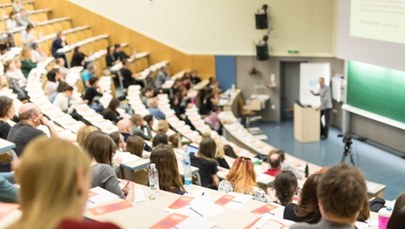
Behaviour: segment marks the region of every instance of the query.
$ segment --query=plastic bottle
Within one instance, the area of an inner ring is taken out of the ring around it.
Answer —
[[[189,192],[189,195],[192,191],[192,176],[191,165],[190,158],[188,154],[185,154],[184,159],[184,186],[188,194]]]
[[[306,179],[309,175],[309,169],[308,162],[305,167],[305,177]]]
[[[151,199],[155,199],[158,197],[159,193],[159,178],[158,171],[154,163],[151,163],[150,166],[148,174],[149,180],[149,185],[150,189],[149,198]]]
[[[390,217],[392,213],[392,208],[388,206],[381,208],[378,212],[378,223],[379,221],[378,228],[381,229],[386,229],[387,227],[388,222]]]

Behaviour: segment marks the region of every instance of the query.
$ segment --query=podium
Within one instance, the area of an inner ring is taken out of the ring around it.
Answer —
[[[309,107],[303,107],[296,104],[294,106],[294,138],[300,142],[304,143],[311,142],[315,142],[320,140],[320,111],[316,111],[316,109]]]

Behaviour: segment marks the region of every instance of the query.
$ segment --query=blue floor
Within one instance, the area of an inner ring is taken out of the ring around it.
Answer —
[[[288,153],[302,159],[321,166],[329,166],[340,162],[343,152],[343,147],[342,138],[338,138],[339,130],[334,128],[329,131],[329,139],[314,143],[300,143],[294,139],[293,130],[293,121],[289,121],[278,124],[270,122],[262,122],[251,125],[254,126],[259,126],[268,138],[267,142],[275,147],[282,149]],[[387,185],[386,186],[384,198],[391,200],[395,199],[401,192],[405,192],[405,159],[363,142],[354,140],[352,147],[353,156],[356,164],[364,173],[368,180]],[[349,162],[348,157],[346,162]]]

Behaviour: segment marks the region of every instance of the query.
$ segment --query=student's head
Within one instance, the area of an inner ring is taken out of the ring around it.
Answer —
[[[16,12],[15,12],[12,10],[9,14],[9,18],[12,20],[16,20]]]
[[[16,69],[16,63],[14,59],[9,59],[11,60],[7,60],[5,63],[4,68],[5,66],[5,71],[12,71]]]
[[[119,150],[125,150],[126,148],[126,144],[124,140],[124,138],[122,134],[120,132],[116,131],[117,132],[113,132],[109,134],[109,135],[116,145]]]
[[[148,114],[147,116],[146,114],[143,118],[144,120],[151,129],[153,126],[154,120],[152,115]]]
[[[31,58],[31,49],[27,48],[23,48],[22,52],[21,53],[22,58],[27,59]]]
[[[80,53],[81,51],[81,46],[76,46],[74,49],[74,53]]]
[[[114,142],[109,135],[104,133],[100,131],[94,131],[88,135],[84,142],[84,148],[89,154],[97,163],[103,163],[107,164],[112,165],[112,159],[114,152],[115,154],[116,146]]]
[[[399,197],[397,199],[395,203],[394,208],[393,210],[387,226],[387,229],[405,228],[405,193],[401,193]]]
[[[113,54],[114,52],[114,46],[113,45],[109,45],[106,50],[108,54]]]
[[[234,184],[233,187],[234,192],[242,193],[247,194],[252,193],[253,189],[253,188],[256,184],[256,175],[254,170],[254,166],[250,158],[242,157],[240,157],[235,160],[227,176],[227,180],[232,183]]]
[[[198,71],[197,70],[193,70],[192,72],[191,70],[191,76],[193,77],[197,77],[198,75]]]
[[[89,64],[86,66],[86,70],[91,74],[95,74],[96,70],[96,68],[94,64]]]
[[[90,160],[87,154],[83,152],[72,143],[56,138],[39,137],[33,140],[25,149],[20,164],[17,168],[15,174],[16,180],[20,185],[20,191],[19,198],[22,210],[22,216],[20,220],[17,224],[23,228],[27,227],[32,228],[41,228],[46,229],[57,228],[61,221],[68,219],[82,220],[82,216],[88,196],[88,191],[90,187]]]
[[[121,60],[123,67],[127,68],[129,64],[128,60],[125,58]]]
[[[96,127],[89,125],[88,126],[86,125],[87,126],[82,126],[78,131],[76,140],[79,145],[79,146],[84,147],[84,142],[86,138],[87,138],[89,134],[95,131],[99,131],[98,130]]]
[[[161,144],[165,144],[168,145],[168,136],[166,134],[162,133],[158,133],[153,137],[152,142],[152,147],[155,147]]]
[[[38,43],[34,42],[33,44],[32,42],[31,48],[32,50],[36,50],[40,49],[40,47]]]
[[[132,124],[130,120],[126,119],[121,119],[121,120],[117,122],[117,127],[119,132],[122,133],[131,134],[132,132],[131,126]]]
[[[280,156],[280,162],[283,163],[285,159],[285,153],[284,151],[280,149],[275,148],[273,149],[269,152],[269,156],[273,154],[279,154]]]
[[[222,109],[218,106],[213,106],[212,111],[213,112],[215,113],[219,113],[221,110]]]
[[[177,159],[174,152],[172,148],[166,144],[161,144],[155,147],[154,147],[151,153],[150,158],[150,163],[155,163],[156,167],[159,172],[159,184],[161,189],[167,191],[172,192],[185,191],[178,169]]]
[[[270,153],[269,156],[269,163],[272,169],[273,168],[281,168],[281,158],[279,154],[275,153]]]
[[[59,69],[53,68],[55,69],[50,70],[47,74],[46,76],[48,81],[55,82],[59,80],[61,76],[60,77]]]
[[[297,190],[298,184],[297,179],[293,172],[292,172],[288,170],[284,171],[281,171],[276,177],[274,181],[274,186],[276,193],[276,195],[279,200],[281,205],[285,206],[292,202],[292,199]]]
[[[57,57],[55,61],[56,65],[60,66],[64,66],[65,65],[65,61],[64,58],[60,57],[58,57],[58,59]]]
[[[149,86],[147,86],[144,90],[144,92],[143,90],[145,96],[149,98],[154,96],[154,88]]]
[[[126,147],[126,151],[139,157],[142,157],[142,155],[144,147],[144,139],[138,136],[130,136],[127,138]]]
[[[120,52],[121,50],[122,49],[120,44],[114,44],[114,49],[116,52]]]
[[[115,98],[113,98],[108,105],[108,107],[107,108],[113,111],[117,111],[116,110],[120,105],[120,100]]]
[[[132,125],[138,126],[142,126],[143,124],[143,117],[139,114],[134,114],[133,116],[132,114],[131,121],[134,124]]]
[[[176,134],[173,134],[169,136],[168,140],[173,147],[177,147],[181,142],[179,142],[180,140],[180,136],[177,132]]]
[[[157,108],[158,107],[158,103],[157,99],[153,97],[154,98],[149,98],[147,101],[147,107],[153,108]]]
[[[159,120],[157,127],[157,132],[162,133],[167,133],[169,129],[169,123],[165,120]]]
[[[5,96],[0,96],[0,118],[5,119],[12,119],[14,116],[15,111],[13,103],[13,99],[10,98]]]
[[[91,78],[90,76],[89,82],[90,86],[95,87],[99,86],[98,85],[99,80],[98,77],[94,76],[92,76]]]
[[[320,214],[318,204],[317,194],[317,190],[322,174],[316,173],[317,174],[313,174],[307,178],[301,191],[301,195],[299,203],[296,207],[295,209],[295,213],[296,213],[298,217],[308,219],[308,221],[312,221],[316,219]]]
[[[233,149],[231,145],[227,144],[223,146],[223,148],[225,155],[235,159],[239,157],[238,156]]]
[[[58,33],[57,31],[56,37],[57,39],[61,39],[63,35],[63,31],[59,31]]]
[[[28,124],[35,128],[39,126],[41,123],[41,119],[43,115],[38,106],[32,103],[24,103],[20,108],[18,114],[20,121]]]
[[[198,155],[205,158],[211,159],[215,159],[216,148],[216,144],[214,140],[210,137],[203,137],[199,145],[199,148]]]
[[[60,89],[63,94],[67,97],[71,97],[73,94],[73,87],[69,85],[65,85],[60,88],[62,89]]]
[[[341,164],[333,166],[323,176],[318,187],[318,198],[320,211],[323,218],[328,219],[332,218],[336,219],[345,220],[349,223],[354,223],[358,214],[362,207],[367,196],[367,190],[364,177],[359,170],[346,164]]]
[[[30,23],[26,26],[26,30],[25,28],[26,32],[29,32],[34,29],[34,26]]]

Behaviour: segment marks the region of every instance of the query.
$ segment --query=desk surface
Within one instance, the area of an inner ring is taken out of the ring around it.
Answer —
[[[7,152],[11,149],[15,148],[15,144],[6,140],[0,138],[0,154],[3,153]]]

